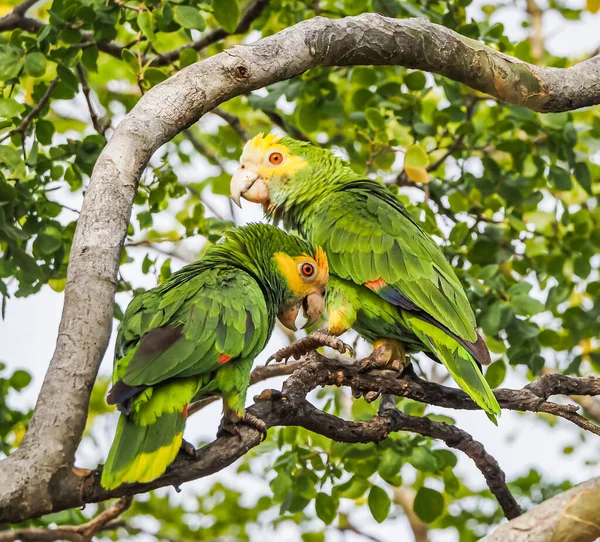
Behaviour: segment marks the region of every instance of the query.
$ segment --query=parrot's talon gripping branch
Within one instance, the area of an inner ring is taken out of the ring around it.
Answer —
[[[230,436],[236,436],[241,438],[240,427],[241,424],[246,424],[257,430],[261,435],[261,442],[265,440],[268,427],[266,423],[256,416],[246,412],[244,416],[235,421],[231,420],[226,416],[222,419],[217,432],[217,438],[220,438]]]
[[[327,346],[335,350],[341,354],[347,354],[353,358],[355,354],[353,348],[326,330],[319,329],[314,331],[308,335],[279,350],[269,357],[266,364],[274,361],[278,363],[282,361],[286,363],[292,357],[297,360],[320,347]]]
[[[198,459],[198,450],[190,443],[184,439],[182,439],[182,443],[180,448],[180,452],[184,453],[186,455],[195,460]]]

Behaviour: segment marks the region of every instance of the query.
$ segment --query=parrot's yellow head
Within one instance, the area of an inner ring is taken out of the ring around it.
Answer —
[[[250,201],[263,204],[266,210],[270,202],[271,196],[271,185],[273,181],[278,182],[293,177],[300,171],[309,167],[306,159],[285,143],[289,139],[273,134],[264,135],[261,133],[246,143],[240,161],[240,167],[233,176],[231,182],[231,196],[239,207],[241,196]]]
[[[274,258],[280,272],[284,277],[291,295],[290,302],[286,303],[278,313],[278,317],[282,324],[292,330],[296,329],[295,322],[298,315],[300,306],[296,300],[300,300],[307,320],[305,327],[313,324],[323,312],[325,288],[329,278],[329,271],[326,253],[321,247],[317,248],[312,256],[305,253],[298,256],[292,256],[285,252],[275,252]]]

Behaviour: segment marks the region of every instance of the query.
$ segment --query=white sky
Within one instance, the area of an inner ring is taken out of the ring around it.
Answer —
[[[527,473],[530,468],[538,468],[546,479],[559,482],[565,479],[577,482],[600,474],[597,466],[584,466],[585,460],[598,457],[598,441],[588,437],[583,445],[579,445],[579,431],[566,421],[558,421],[560,429],[549,431],[546,425],[531,414],[521,415],[506,411],[502,416],[497,430],[481,412],[451,412],[460,426],[482,442],[503,468],[510,480]],[[33,406],[54,348],[64,297],[44,286],[39,294],[23,299],[12,298],[7,302],[6,320],[0,322],[0,360],[7,364],[9,371],[24,367],[33,374],[33,382],[28,392],[13,400],[16,404]],[[555,54],[570,56],[585,55],[600,46],[600,13],[593,15],[586,13],[580,21],[565,21],[554,13],[548,13],[544,20],[549,49]],[[379,526],[371,518],[367,507],[353,512],[352,521],[384,542],[412,539],[412,534],[402,515]],[[201,491],[218,479],[246,491],[250,503],[255,495],[270,494],[266,483],[261,487],[254,477],[250,480],[234,476],[230,467],[208,479],[186,484],[182,495],[177,496],[172,489],[164,489],[179,500],[188,490]],[[210,406],[190,419],[185,437],[194,442],[214,438],[220,415],[220,402]],[[114,415],[97,433],[98,448],[88,447],[78,453],[78,465],[93,467],[106,456],[116,421]],[[509,37],[514,40],[523,39],[526,31],[521,26],[523,11],[520,1],[519,8],[505,8],[496,13],[496,19],[504,23]],[[469,459],[457,451],[459,459],[458,471],[472,487],[484,488],[483,477]],[[257,533],[257,539],[272,540],[301,541],[294,527],[283,524],[276,533],[267,529]],[[136,265],[123,268],[123,275],[135,284],[150,287],[154,285],[153,277],[144,276],[136,269],[146,251],[139,248]],[[210,174],[208,164],[199,158],[179,172],[182,180],[197,180]],[[328,530],[327,541],[360,541],[356,535]],[[432,532],[431,539],[436,542],[452,542],[459,539],[454,531]],[[244,202],[243,221],[260,220],[261,214],[257,207]],[[520,387],[525,382],[522,371],[511,370],[509,378],[503,386]],[[101,367],[100,374],[109,375],[112,369],[113,338]],[[264,363],[267,356],[282,343],[276,331],[269,347],[256,361],[256,365]],[[214,205],[227,217],[229,207],[223,198],[215,198]],[[577,445],[577,452],[568,456],[562,455],[562,449],[569,445]],[[76,100],[76,105],[83,119],[87,114],[83,100]],[[478,0],[469,9],[471,15],[477,17],[479,6],[485,3]],[[258,384],[248,394],[248,405],[261,388]],[[280,380],[267,382],[263,387],[280,387]],[[189,242],[191,250],[197,250],[201,243],[193,240]],[[123,307],[129,297],[122,293],[119,299]],[[81,202],[75,197],[72,206],[79,207]],[[573,6],[579,6],[584,2],[567,2]],[[316,529],[323,524],[315,522]]]

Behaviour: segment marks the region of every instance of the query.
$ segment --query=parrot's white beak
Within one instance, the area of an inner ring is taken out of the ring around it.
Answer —
[[[230,184],[231,197],[238,207],[241,207],[241,196],[250,201],[265,204],[269,199],[269,192],[266,183],[253,171],[244,167],[240,167],[233,175]]]
[[[324,299],[323,295],[317,293],[313,293],[304,298],[300,303],[284,306],[279,312],[277,316],[280,321],[284,326],[292,331],[297,331],[298,328],[304,329],[314,324],[321,315],[324,309]],[[300,313],[300,307],[304,310]]]

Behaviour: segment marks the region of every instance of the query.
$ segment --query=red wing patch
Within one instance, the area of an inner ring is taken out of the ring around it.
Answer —
[[[387,284],[383,278],[379,278],[373,281],[371,281],[365,282],[364,285],[369,288],[376,291],[380,290],[382,288],[387,285]]]
[[[183,409],[182,412],[182,417],[185,419],[187,419],[188,415],[188,409],[189,405],[187,404],[186,404]]]
[[[220,364],[224,364],[231,360],[232,358],[232,357],[226,354],[220,354],[218,359],[218,363]]]

